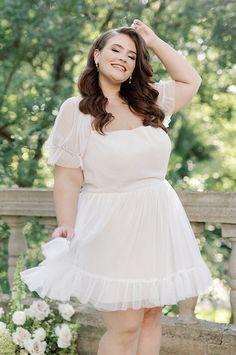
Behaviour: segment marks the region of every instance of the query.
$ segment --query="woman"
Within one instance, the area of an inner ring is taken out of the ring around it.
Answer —
[[[171,147],[167,132],[170,116],[190,102],[200,86],[201,78],[194,68],[176,51],[161,39],[143,22],[135,20],[131,26],[108,31],[100,36],[94,43],[89,53],[87,66],[80,77],[78,85],[81,95],[67,99],[62,105],[47,144],[50,151],[48,163],[56,165],[55,176],[54,197],[58,226],[53,233],[52,240],[42,246],[46,258],[38,267],[26,270],[21,273],[30,290],[34,290],[41,296],[64,301],[73,296],[78,297],[81,303],[89,303],[102,313],[107,329],[100,341],[98,355],[155,355],[160,351],[161,333],[160,317],[163,306],[175,304],[180,300],[195,296],[206,290],[212,281],[210,273],[202,258],[191,227],[179,198],[165,178]],[[151,67],[147,48],[151,49],[162,62],[172,79],[153,83]]]

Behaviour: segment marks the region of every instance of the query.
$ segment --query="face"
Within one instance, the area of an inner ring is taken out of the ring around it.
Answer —
[[[127,35],[123,34],[117,34],[109,39],[106,44],[105,47],[101,50],[96,49],[94,53],[94,58],[95,62],[99,64],[99,79],[105,78],[114,83],[121,83],[127,80],[131,75],[135,67],[136,61],[137,52],[135,44],[131,38]]]

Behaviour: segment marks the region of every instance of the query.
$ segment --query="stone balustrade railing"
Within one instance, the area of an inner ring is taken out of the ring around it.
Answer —
[[[56,225],[56,221],[53,203],[52,189],[11,188],[0,188],[0,216],[3,222],[6,222],[10,228],[10,235],[8,249],[8,278],[10,285],[12,284],[13,276],[18,256],[22,253],[27,253],[27,244],[23,232],[23,228],[30,217],[35,216],[41,217],[41,222],[47,229],[50,235]],[[220,223],[222,231],[222,237],[229,240],[232,248],[228,266],[229,270],[230,301],[232,309],[233,319],[231,329],[236,332],[236,193],[226,192],[227,193],[209,192],[177,192],[183,204],[196,236],[204,231],[205,223]],[[197,302],[197,297],[196,297],[179,302],[179,319],[185,323],[192,324],[199,322],[193,313]]]

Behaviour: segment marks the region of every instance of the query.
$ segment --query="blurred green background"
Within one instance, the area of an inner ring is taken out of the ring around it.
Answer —
[[[235,144],[236,122],[236,80],[236,43],[235,39],[236,21],[236,1],[216,0],[164,0],[160,1],[144,0],[127,0],[118,2],[113,0],[65,0],[57,1],[37,0],[0,0],[0,187],[53,187],[53,169],[47,166],[43,146],[55,119],[60,105],[66,98],[77,94],[76,81],[86,62],[88,50],[96,37],[103,31],[124,25],[129,26],[135,18],[139,18],[153,29],[158,36],[170,44],[190,61],[202,76],[202,84],[198,93],[190,104],[180,112],[173,116],[169,131],[173,148],[167,179],[175,189],[194,191],[236,191],[236,153]],[[228,260],[230,249],[228,242],[222,239],[220,227],[216,225],[210,225],[198,240],[201,251],[215,278],[228,281]],[[28,265],[36,265],[42,257],[39,251],[41,241],[47,239],[47,233],[41,228],[39,219],[34,219],[24,228],[29,245]],[[9,287],[6,276],[7,268],[7,253],[8,227],[2,223],[0,227],[0,257],[2,266],[0,276],[0,292],[9,292]],[[154,73],[154,80],[170,79],[160,61],[150,51]]]

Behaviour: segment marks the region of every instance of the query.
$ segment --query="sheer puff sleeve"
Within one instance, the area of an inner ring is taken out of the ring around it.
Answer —
[[[50,165],[58,165],[64,167],[70,168],[74,168],[83,167],[80,145],[80,130],[81,122],[80,115],[76,111],[76,107],[78,111],[76,103],[76,97],[72,97],[63,102],[61,106],[50,135],[45,143],[45,147],[48,154],[48,158],[47,163]]]
[[[163,110],[165,114],[165,119],[164,117],[163,124],[167,127],[168,127],[171,120],[171,116],[174,112],[175,106],[175,94],[176,84],[175,80],[168,80],[164,81],[160,80],[160,81],[154,84],[154,88],[158,90],[159,94],[157,101],[158,106]]]

